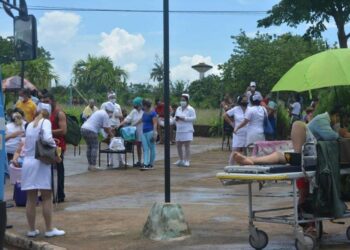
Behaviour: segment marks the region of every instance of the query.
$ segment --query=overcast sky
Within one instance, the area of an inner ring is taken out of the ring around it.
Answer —
[[[162,13],[130,13],[106,12],[43,11],[30,10],[28,11],[36,16],[38,23],[38,35],[39,45],[50,51],[54,59],[53,64],[56,72],[60,77],[60,84],[65,85],[69,84],[72,68],[75,62],[80,59],[86,59],[88,54],[97,55],[107,55],[117,64],[129,72],[129,82],[137,83],[142,82],[149,82],[149,75],[154,63],[155,54],[162,56],[162,46],[163,40],[162,29]],[[244,30],[249,36],[253,36],[258,31],[263,33],[278,34],[289,32],[296,34],[303,34],[308,26],[304,24],[295,29],[286,27],[272,27],[268,29],[257,29],[257,20],[263,18],[265,14],[250,13],[246,14],[181,14],[173,13],[170,17],[170,33],[171,79],[190,81],[198,78],[198,74],[190,66],[200,62],[205,62],[214,66],[210,73],[218,74],[217,65],[228,60],[233,49],[231,36],[239,34],[240,30]],[[28,6],[72,7],[113,9],[162,10],[162,0],[101,0],[97,1],[87,0],[27,0]],[[170,10],[239,10],[262,11],[268,10],[279,1],[273,0],[170,0]],[[12,35],[13,26],[11,18],[0,8],[0,36]],[[328,30],[323,36],[332,44],[336,41],[336,28],[333,21],[327,24]]]

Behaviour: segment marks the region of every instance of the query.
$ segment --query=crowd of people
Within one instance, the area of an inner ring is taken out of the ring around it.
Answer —
[[[64,235],[65,231],[52,227],[52,200],[59,202],[65,202],[64,181],[64,157],[67,147],[65,136],[67,132],[67,120],[66,115],[51,93],[45,90],[34,93],[22,88],[19,92],[19,98],[14,108],[7,111],[6,137],[6,147],[8,163],[15,167],[21,168],[21,189],[27,192],[26,212],[29,229],[27,237],[35,237],[40,233],[35,226],[35,211],[39,197],[42,203],[43,213],[46,229],[45,236],[50,237]],[[190,96],[185,93],[180,96],[178,106],[167,107],[158,98],[152,106],[152,101],[138,96],[132,100],[132,110],[128,114],[117,102],[117,95],[113,92],[108,92],[106,101],[98,108],[94,100],[90,99],[81,116],[81,134],[86,144],[87,170],[92,171],[102,170],[96,164],[101,135],[104,142],[108,142],[115,138],[123,137],[122,129],[128,127],[134,127],[135,138],[131,141],[136,146],[137,156],[137,162],[132,166],[143,170],[154,169],[157,143],[163,143],[164,139],[165,109],[169,109],[170,117],[170,141],[177,144],[178,160],[173,164],[179,167],[190,167],[190,148],[194,132],[194,123],[196,119],[196,111],[190,104]],[[268,93],[264,98],[257,88],[257,84],[252,81],[244,94],[238,96],[235,104],[227,94],[221,104],[224,114],[224,129],[229,129],[232,133],[232,151],[229,158],[229,165],[238,164],[245,165],[273,163],[287,163],[283,153],[278,152],[262,157],[249,157],[245,155],[246,148],[258,141],[269,140],[276,140],[276,126],[277,104]],[[333,109],[330,113],[326,113],[313,117],[318,101],[316,98],[302,113],[302,98],[296,94],[288,106],[290,116],[291,138],[295,152],[301,152],[301,147],[305,142],[321,140],[331,140],[336,139],[340,136],[349,138],[350,134],[347,129],[339,125],[340,108]],[[39,138],[57,149],[57,163],[50,165],[35,158],[35,144]],[[117,160],[112,153],[108,158],[107,168],[121,167],[127,164],[122,154],[117,154]],[[301,204],[306,198],[308,193],[306,180],[300,180],[298,184]],[[57,193],[53,196],[52,189],[53,171],[57,171]],[[265,131],[266,120],[268,120],[274,132],[267,135]],[[310,155],[315,154],[315,148],[311,146],[308,150]],[[343,114],[343,122],[347,123],[347,116]]]
[[[46,90],[31,92],[27,89],[21,89],[19,93],[19,97],[13,109],[8,109],[6,113],[6,148],[8,164],[12,167],[21,168],[21,190],[27,194],[26,209],[27,220],[29,229],[27,233],[27,237],[35,237],[41,233],[36,228],[35,222],[37,201],[41,201],[46,229],[45,236],[50,237],[65,235],[65,231],[52,227],[52,202],[65,202],[64,181],[64,157],[67,147],[65,136],[67,132],[67,119],[66,115],[51,93]],[[81,134],[87,146],[86,155],[89,171],[101,170],[96,164],[100,134],[107,141],[113,138],[122,136],[120,132],[121,128],[128,126],[135,127],[135,139],[131,142],[137,147],[137,161],[133,166],[144,170],[153,168],[156,157],[156,144],[163,142],[164,114],[164,103],[156,99],[155,107],[150,100],[136,97],[132,100],[133,108],[128,115],[118,104],[115,92],[108,92],[107,101],[103,103],[99,109],[95,106],[95,102],[92,98],[81,114]],[[177,144],[179,160],[174,164],[179,167],[190,167],[190,145],[193,138],[193,124],[196,119],[195,109],[189,105],[190,98],[188,94],[181,94],[179,105],[175,110],[169,107],[172,132],[176,136],[170,139]],[[36,158],[36,142],[39,140],[56,149],[57,161],[51,165]],[[57,172],[57,193],[53,194],[53,171]],[[118,154],[117,167],[125,164],[125,160],[122,154]],[[110,155],[107,167],[114,168],[113,155]]]

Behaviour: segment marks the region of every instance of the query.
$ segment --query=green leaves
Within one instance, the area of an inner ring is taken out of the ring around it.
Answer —
[[[89,96],[93,96],[97,93],[105,93],[109,90],[113,90],[118,92],[125,88],[127,76],[127,72],[119,67],[120,66],[115,66],[113,62],[109,57],[105,56],[96,57],[89,54],[86,60],[80,60],[76,62],[73,68],[73,78],[76,85]]]
[[[314,40],[306,39],[300,36],[295,36],[288,33],[280,36],[273,36],[266,34],[257,33],[255,37],[250,39],[243,31],[241,34],[232,37],[234,41],[235,47],[230,59],[220,67],[223,71],[222,75],[224,83],[225,91],[235,95],[242,95],[251,81],[256,81],[258,90],[264,95],[268,93],[274,85],[282,76],[286,72],[297,62],[309,56],[324,50],[327,48],[327,44],[323,41],[319,39]]]
[[[295,27],[302,23],[308,23],[310,26],[304,35],[318,38],[321,37],[322,32],[327,29],[326,24],[334,20],[338,30],[338,40],[341,48],[347,48],[347,41],[350,35],[350,33],[346,34],[345,29],[345,25],[350,19],[350,1],[346,0],[281,0],[278,4],[274,5],[272,9],[268,11],[268,16],[258,21],[258,27],[268,27],[275,25],[287,24],[288,26]]]

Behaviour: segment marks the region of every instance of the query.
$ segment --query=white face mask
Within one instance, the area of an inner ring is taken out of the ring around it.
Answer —
[[[22,96],[19,96],[18,100],[22,102],[24,99]]]
[[[186,107],[187,106],[187,102],[185,101],[180,101],[180,104],[182,108]]]
[[[116,99],[110,99],[110,100],[114,105],[116,103]]]

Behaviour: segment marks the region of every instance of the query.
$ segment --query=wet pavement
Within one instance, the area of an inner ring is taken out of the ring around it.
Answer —
[[[37,240],[72,249],[191,249],[195,250],[210,249],[252,249],[248,242],[248,220],[247,189],[246,185],[224,187],[215,177],[215,173],[222,171],[226,163],[230,152],[218,150],[221,140],[215,139],[196,138],[192,150],[197,152],[193,156],[190,168],[171,167],[172,202],[179,203],[182,207],[191,230],[191,236],[182,240],[158,242],[146,239],[141,234],[143,226],[146,221],[150,209],[154,202],[162,202],[164,198],[164,175],[162,157],[163,147],[157,144],[158,160],[154,170],[148,171],[140,171],[134,168],[87,172],[86,160],[84,156],[84,146],[81,155],[74,156],[71,147],[65,156],[66,174],[66,202],[56,205],[54,209],[54,225],[65,230],[68,234],[64,237],[49,239],[39,236]],[[262,209],[266,208],[286,206],[291,204],[291,186],[287,182],[274,185],[267,184],[260,192],[257,185],[253,186],[254,200],[254,205]],[[294,249],[294,239],[292,227],[284,225],[257,223],[257,226],[268,234],[269,243],[266,249]],[[350,247],[345,235],[346,228],[350,223],[347,220],[345,225],[338,225],[326,222],[324,226],[326,233],[322,241],[320,249],[349,249]],[[24,236],[26,228],[25,208],[10,208],[8,212],[8,221],[15,226],[9,231]],[[37,209],[37,226],[40,230],[44,230],[41,209]],[[12,197],[12,188],[7,184],[6,198]],[[172,146],[172,155],[176,157],[176,147]],[[106,165],[105,155],[102,166]],[[172,162],[177,160],[173,157]]]

